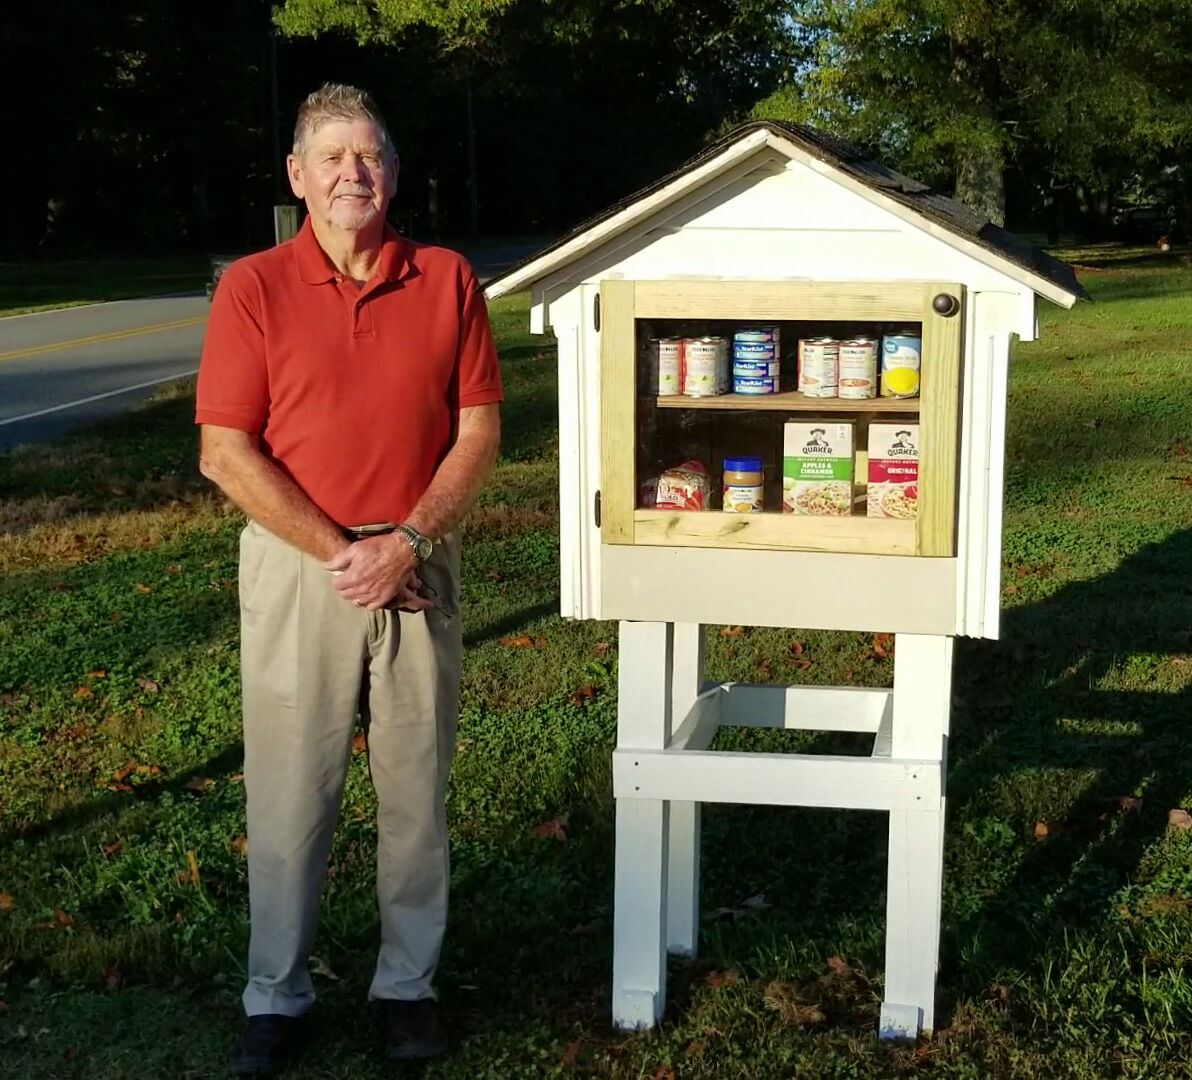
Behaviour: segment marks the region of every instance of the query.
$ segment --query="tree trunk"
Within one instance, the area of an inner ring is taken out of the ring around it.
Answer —
[[[957,172],[955,195],[956,199],[983,215],[996,225],[1003,226],[1005,221],[1005,198],[1004,161],[1000,152],[981,147],[959,147],[956,154]]]

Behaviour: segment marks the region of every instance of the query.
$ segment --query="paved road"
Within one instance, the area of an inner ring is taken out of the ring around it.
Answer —
[[[118,413],[152,392],[154,385],[191,374],[196,370],[209,305],[202,295],[122,301],[0,319],[0,449],[50,437],[71,427]]]
[[[151,393],[158,384],[196,372],[209,304],[199,295],[122,301],[0,319],[0,449],[49,438],[77,425],[120,413]],[[469,252],[482,283],[539,247],[535,242],[503,243]]]

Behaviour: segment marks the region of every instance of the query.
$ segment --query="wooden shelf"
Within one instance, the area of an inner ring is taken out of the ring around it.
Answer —
[[[920,398],[896,399],[892,398],[852,399],[808,397],[796,390],[768,395],[733,394],[704,397],[691,397],[680,395],[656,397],[658,408],[739,410],[755,410],[832,413],[871,413],[916,414],[920,411]]]
[[[815,517],[779,512],[752,514],[732,514],[721,511],[677,511],[666,509],[637,509],[633,514],[633,543],[637,545],[715,547],[740,549],[799,550],[890,555],[913,555],[917,553],[916,521],[873,518],[860,514],[837,517]]]

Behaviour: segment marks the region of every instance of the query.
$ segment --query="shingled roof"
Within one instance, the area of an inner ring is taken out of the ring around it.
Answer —
[[[931,191],[928,187],[867,157],[861,150],[841,138],[803,125],[773,120],[758,120],[739,126],[671,172],[584,221],[562,237],[488,281],[487,289],[499,294],[507,290],[496,287],[591,230],[719,156],[746,137],[758,132],[767,132],[793,144],[878,193],[888,197],[945,230],[984,249],[1039,278],[1075,298],[1089,298],[1071,266],[1030,245],[965,204]]]

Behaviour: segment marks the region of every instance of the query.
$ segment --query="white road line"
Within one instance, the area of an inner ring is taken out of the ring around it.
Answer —
[[[187,377],[196,374],[198,369],[188,371],[136,384],[44,409],[5,419],[0,419],[0,427],[69,409],[111,397]]]

